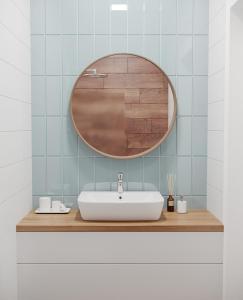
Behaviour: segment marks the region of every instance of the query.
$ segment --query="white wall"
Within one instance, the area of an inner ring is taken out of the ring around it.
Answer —
[[[224,111],[225,89],[225,47],[226,19],[226,11],[225,0],[209,0],[209,15],[209,77],[208,100],[208,152],[207,195],[208,193],[207,205],[208,209],[214,213],[221,221],[223,217],[223,178],[224,156]]]
[[[0,300],[13,300],[17,299],[16,261],[16,240],[15,225],[27,212],[31,207],[31,180],[31,109],[30,86],[30,5],[29,0],[0,0]]]
[[[226,64],[226,89],[225,112],[225,156],[224,179],[224,222],[225,226],[224,259],[224,300],[243,300],[243,284],[242,286],[243,273],[243,200],[241,196],[241,190],[243,182],[243,141],[241,131],[243,127],[243,85],[242,81],[243,59],[243,0],[234,1],[228,0],[228,4],[226,9],[227,19],[227,28],[226,43],[227,47]]]
[[[224,300],[243,300],[243,287],[242,283],[243,273],[243,201],[241,198],[241,190],[243,183],[243,140],[241,135],[241,131],[243,127],[243,84],[242,80],[243,60],[243,0],[211,0],[210,5],[209,48],[209,80],[208,131],[208,209],[221,219],[225,225],[224,252]]]

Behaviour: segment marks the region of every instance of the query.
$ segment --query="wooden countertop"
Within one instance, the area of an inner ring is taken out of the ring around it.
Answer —
[[[163,212],[159,221],[145,221],[123,222],[114,222],[86,221],[82,220],[79,211],[73,208],[69,214],[36,214],[32,211],[19,222],[16,227],[16,232],[223,232],[224,230],[223,224],[209,212],[205,210],[201,211],[191,211],[186,214],[182,214]]]

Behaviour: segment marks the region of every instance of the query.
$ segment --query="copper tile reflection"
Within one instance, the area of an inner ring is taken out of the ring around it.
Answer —
[[[159,68],[149,61],[138,56],[132,55],[119,54],[101,59],[96,62],[87,68],[96,68],[98,73],[104,73],[108,75],[105,78],[80,76],[74,87],[71,102],[71,109],[73,121],[79,134],[87,143],[100,152],[119,157],[139,154],[159,143],[168,130],[168,82],[167,78]]]

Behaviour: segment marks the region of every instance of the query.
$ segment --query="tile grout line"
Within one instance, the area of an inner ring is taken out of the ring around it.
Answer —
[[[71,74],[64,74],[63,77],[69,77],[78,76],[81,74],[77,73],[73,73]],[[60,77],[63,75],[57,74],[49,74],[45,76],[51,77]],[[45,74],[41,74],[41,73],[39,74],[32,74],[31,76],[35,77],[39,77],[44,76],[46,75]],[[189,74],[191,75],[185,74],[181,74],[177,76],[180,77],[190,77],[193,75]],[[205,75],[203,75],[198,74],[193,76],[198,77],[208,77],[208,76],[204,74]],[[169,74],[168,72],[167,75],[169,77],[175,77],[176,75],[175,73]],[[121,73],[115,73],[118,74],[123,74]],[[129,88],[127,89],[131,89],[133,88]],[[110,89],[108,88],[107,88],[105,89]]]
[[[77,176],[78,174],[77,183],[78,195],[81,191],[80,190],[80,162],[81,164],[80,155],[80,150],[79,137],[77,133],[76,137],[77,147]],[[78,64],[79,58],[78,60],[79,54],[79,37],[78,39],[79,33],[79,9],[80,9],[79,5],[79,1],[77,1],[77,28],[76,33],[77,31],[77,38],[76,36],[77,42],[77,63],[76,61],[77,65],[76,66],[78,72]],[[93,29],[94,31],[94,28]]]
[[[65,174],[64,167],[65,163],[64,162],[64,144],[63,146],[64,141],[62,138],[61,147],[61,162],[59,157],[59,164],[61,164],[61,185],[62,183],[61,190],[62,194],[61,199],[63,203],[64,200],[64,189],[65,185],[64,178],[64,172]],[[61,54],[60,52],[61,58],[61,74],[62,78],[64,74],[63,57],[63,34],[61,34],[61,42],[60,40],[61,46]],[[64,125],[63,108],[63,98],[61,94],[61,137],[64,133]],[[61,18],[62,20],[63,6],[63,2],[61,2],[60,5],[60,12]],[[63,33],[63,28],[61,23],[61,28],[62,28],[61,32]]]
[[[111,8],[112,0],[110,0],[109,3],[109,35],[108,33],[109,41],[109,53],[111,50],[111,13],[112,15]]]
[[[140,36],[138,37],[145,36],[178,36],[176,35],[189,36],[189,37],[193,34],[185,33],[178,34],[174,33],[173,34],[167,33],[161,33],[163,34],[155,33],[156,34],[150,33],[146,33],[142,32],[144,33],[133,33],[128,35],[134,37]],[[107,36],[109,35],[109,31],[108,33],[78,33],[78,35],[83,36],[94,36],[92,35],[101,36]],[[67,36],[71,35],[72,36],[76,34],[74,33],[48,33],[45,35],[49,36],[53,36],[60,35]],[[126,34],[122,33],[110,33],[111,36],[123,36]],[[46,34],[40,33],[34,33],[30,35],[33,36],[42,36]],[[208,36],[208,34],[200,34],[196,33],[193,35],[197,36],[204,37]]]
[[[46,16],[47,6],[46,1],[48,1],[49,0],[44,0],[45,21],[44,26],[45,33],[44,36],[44,50],[45,48],[44,55],[44,74],[45,72],[44,79],[44,86],[45,90],[44,94],[45,98],[44,100],[45,106],[45,119],[46,133],[45,137],[46,141],[45,158],[45,194],[48,194],[48,184],[47,179],[48,171],[47,173],[48,163],[48,149],[47,140],[48,132],[47,127],[48,129],[47,111],[47,91],[46,86],[47,88],[46,63],[46,29],[47,31],[46,24]]]
[[[162,195],[162,184],[161,179],[162,181],[161,174],[161,143],[158,147],[159,153],[159,191]],[[161,19],[162,9],[162,3],[160,0],[159,7],[159,32],[161,36],[162,28],[161,30],[162,23]],[[162,48],[161,41],[161,37],[159,37],[159,63],[161,68],[161,52]]]
[[[190,187],[190,194],[192,194],[193,186],[193,156],[192,158],[193,150],[193,128],[194,110],[194,99],[192,99],[192,103],[191,104],[192,110],[191,114],[192,114],[190,122],[191,124],[191,150],[190,148],[191,154],[191,170]],[[195,56],[194,49],[194,39],[195,41],[194,32],[194,26],[193,28],[194,20],[195,4],[195,0],[193,0],[192,11],[192,91],[194,90],[194,86],[195,82],[194,81],[194,75],[195,71],[194,66],[194,54]]]
[[[179,10],[179,5],[177,0],[176,1],[176,63],[175,78],[176,88],[178,85],[178,47],[178,28]],[[175,180],[174,186],[175,184],[174,191],[174,196],[177,197],[178,189],[178,112],[177,110],[176,121],[176,142],[176,169]],[[178,107],[178,102],[177,105]]]
[[[144,57],[145,53],[145,36],[146,20],[145,12],[146,10],[146,4],[147,3],[143,2],[142,11],[142,54]],[[145,159],[143,155],[142,160],[142,190],[145,190],[145,182],[144,165],[144,159]]]
[[[173,154],[171,155],[161,155],[162,158],[166,158],[181,157],[185,158],[185,157],[189,158],[190,157],[209,157],[206,155],[177,155]],[[87,156],[70,155],[64,155],[65,158],[77,157],[82,158],[101,158],[101,156],[91,156],[93,155]],[[143,156],[146,158],[159,158],[159,155],[150,155],[148,156]],[[33,157],[44,157],[47,155],[33,155]],[[56,154],[58,155],[48,155],[48,157],[57,157],[60,155]],[[8,131],[7,131],[5,132],[10,132]]]
[[[93,6],[93,18],[94,26],[93,30],[94,32],[93,49],[93,58],[97,57],[96,56],[95,52],[96,42],[96,35],[97,37],[96,28],[96,12],[94,0],[92,0]],[[92,162],[92,173],[94,185],[94,189],[95,191],[97,190],[96,175],[96,158],[92,156],[89,160]],[[109,28],[110,26],[110,15],[109,17]],[[80,170],[79,171],[80,173]]]
[[[93,17],[93,27],[94,25],[93,32],[93,44],[92,48],[93,46],[92,53],[92,59],[93,61],[96,55],[95,53],[96,41],[96,35],[97,37],[96,28],[96,13],[94,1],[92,0],[93,8],[92,7]],[[79,20],[79,15],[78,18]]]

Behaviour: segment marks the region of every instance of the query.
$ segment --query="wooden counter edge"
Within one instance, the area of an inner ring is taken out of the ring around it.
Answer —
[[[162,226],[164,227],[159,226],[147,227],[148,228],[142,227],[144,228],[134,226],[130,227],[107,227],[101,226],[93,227],[95,226],[87,227],[78,227],[56,226],[38,226],[34,227],[26,226],[20,226],[22,225],[16,227],[16,232],[50,232],[48,233],[55,232],[224,232],[224,229],[222,225],[214,226],[207,225],[205,226]]]
[[[209,216],[212,218],[206,225],[205,221],[200,224],[179,224],[175,222],[175,225],[171,224],[165,224],[166,220],[161,224],[161,220],[152,223],[148,222],[109,222],[111,223],[103,222],[85,222],[80,219],[80,222],[76,220],[75,223],[71,224],[74,220],[70,219],[70,223],[69,225],[67,219],[64,224],[42,224],[28,221],[27,224],[25,223],[28,216],[34,217],[33,210],[16,225],[16,232],[224,232],[224,226],[217,218],[213,216],[211,212],[205,210],[200,212],[206,215],[204,217]],[[72,212],[77,214],[79,211],[73,210]],[[196,213],[200,211],[198,211],[191,211]],[[212,219],[213,221],[216,224],[212,224]],[[182,216],[178,216],[179,219]],[[39,214],[38,218],[41,216]]]

